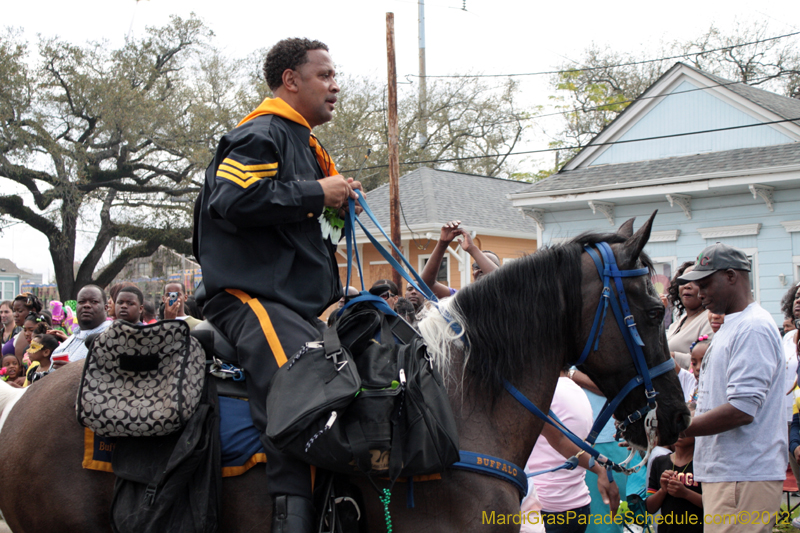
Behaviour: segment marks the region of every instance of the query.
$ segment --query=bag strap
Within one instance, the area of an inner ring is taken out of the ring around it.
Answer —
[[[341,343],[337,333],[336,328],[330,327],[332,328],[326,328],[323,333],[323,341],[325,353],[327,358],[330,358],[341,352]]]
[[[389,476],[393,484],[399,476],[403,466],[403,460],[405,456],[405,450],[403,444],[402,434],[404,434],[406,429],[403,425],[407,418],[403,415],[406,399],[406,352],[410,347],[402,346],[398,346],[396,350],[397,356],[397,360],[398,376],[400,384],[400,393],[396,408],[391,418],[392,428],[392,438],[389,465]]]
[[[371,455],[365,435],[360,420],[356,417],[348,417],[349,419],[345,426],[345,433],[350,445],[357,468],[369,477],[368,472],[372,469],[371,460]]]
[[[323,331],[323,345],[326,359],[331,360],[333,364],[330,369],[327,375],[323,377],[325,385],[331,382],[348,362],[348,357],[343,349],[335,327],[329,327]]]

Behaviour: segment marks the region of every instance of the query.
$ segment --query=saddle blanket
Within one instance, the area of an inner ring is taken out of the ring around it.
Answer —
[[[259,432],[253,425],[248,402],[243,400],[219,396],[220,416],[220,428],[222,477],[233,477],[243,474],[258,463],[266,463],[267,458],[259,437]],[[116,442],[115,437],[99,437],[85,427],[83,468],[108,472],[113,472],[111,461]]]

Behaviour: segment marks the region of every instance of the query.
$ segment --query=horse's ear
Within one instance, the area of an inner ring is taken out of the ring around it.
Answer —
[[[627,239],[633,236],[633,225],[636,218],[631,218],[622,224],[618,230],[617,233],[623,237]]]
[[[656,210],[636,233],[629,237],[623,245],[622,260],[620,263],[626,268],[631,268],[635,263],[649,239],[651,232],[653,222],[658,210]],[[620,230],[622,235],[622,229],[630,223],[632,227],[633,218],[624,224]]]

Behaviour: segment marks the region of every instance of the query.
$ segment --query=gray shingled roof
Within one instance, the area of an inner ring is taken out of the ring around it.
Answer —
[[[25,271],[20,268],[12,261],[8,259],[4,258],[0,258],[0,274],[4,274],[26,276],[31,276],[32,273]]]
[[[534,220],[523,216],[517,208],[512,207],[507,195],[519,190],[521,183],[517,181],[438,170],[422,167],[400,177],[399,184],[401,205],[406,220],[401,219],[401,228],[406,230],[406,223],[413,228],[425,225],[440,226],[447,221],[459,219],[466,228],[480,228],[502,232],[530,232],[535,238],[536,226]],[[387,183],[367,193],[368,203],[385,230],[389,234],[389,187]],[[361,216],[362,221],[368,221],[367,216]]]
[[[785,119],[795,119],[800,118],[800,99],[792,98],[780,95],[761,89],[742,83],[734,83],[731,81],[684,64],[686,66],[722,85],[727,89],[752,102],[771,111]]]
[[[553,192],[649,181],[667,178],[674,178],[712,173],[753,169],[760,169],[800,164],[800,143],[790,143],[781,145],[741,149],[646,161],[586,167],[557,173],[529,187],[518,189],[514,192],[525,193],[553,191]]]

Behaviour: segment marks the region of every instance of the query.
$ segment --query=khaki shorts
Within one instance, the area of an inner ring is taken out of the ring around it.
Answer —
[[[732,482],[702,483],[702,497],[704,521],[704,531],[708,533],[739,532],[756,532],[771,533],[780,509],[783,481],[751,481],[747,482]]]

